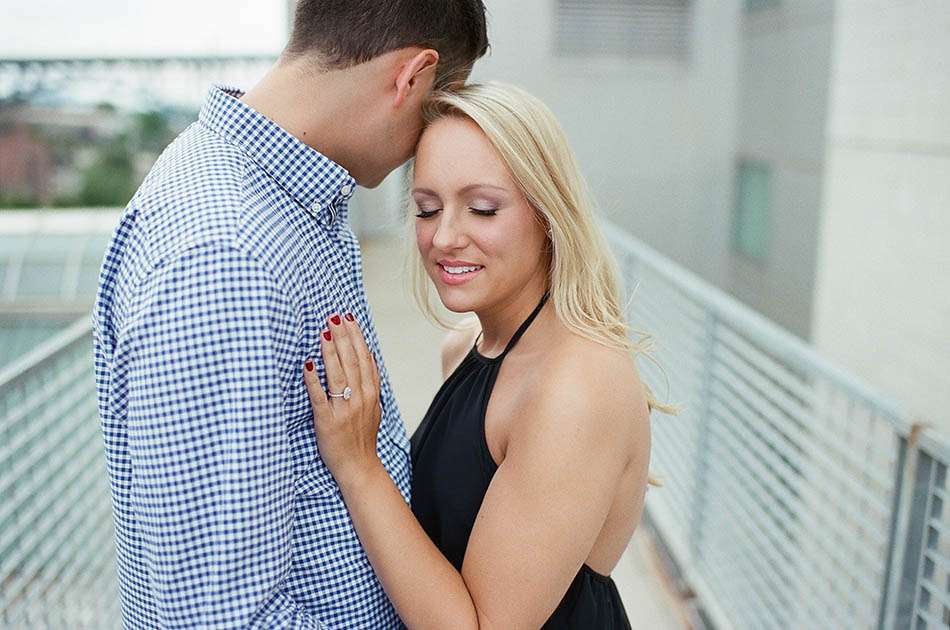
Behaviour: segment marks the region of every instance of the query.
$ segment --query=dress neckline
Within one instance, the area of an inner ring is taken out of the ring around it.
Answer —
[[[511,338],[503,351],[495,357],[488,357],[482,354],[478,350],[477,345],[482,335],[481,330],[478,334],[470,352],[472,356],[481,362],[489,364],[498,363],[502,361],[505,357],[514,347],[536,318],[547,301],[549,295],[546,291],[539,303],[532,312],[519,327]]]

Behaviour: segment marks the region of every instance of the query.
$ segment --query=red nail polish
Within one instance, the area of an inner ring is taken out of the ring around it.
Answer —
[[[355,320],[354,316],[350,313],[347,313],[345,316],[346,319],[351,322],[354,322]]]
[[[306,370],[312,372],[314,369],[314,364],[312,360],[308,359],[305,364],[305,366]]]
[[[341,320],[339,316],[338,315],[334,315],[330,320],[334,325],[339,325],[341,324]]]
[[[323,331],[323,336],[326,341],[332,341],[332,335],[330,331]]]

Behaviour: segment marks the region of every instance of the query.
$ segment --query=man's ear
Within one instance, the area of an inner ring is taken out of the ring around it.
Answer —
[[[433,49],[426,49],[420,51],[407,60],[403,62],[396,77],[394,107],[399,107],[409,98],[422,90],[422,96],[427,95],[435,80],[435,74],[439,59],[439,53]]]

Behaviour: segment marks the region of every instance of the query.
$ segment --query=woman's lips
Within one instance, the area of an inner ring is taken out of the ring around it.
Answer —
[[[467,283],[480,273],[484,269],[480,266],[470,265],[444,265],[439,262],[438,266],[440,273],[440,279],[444,284],[452,286],[458,286]],[[462,268],[476,267],[474,270],[452,273],[446,270],[446,266],[455,270]]]

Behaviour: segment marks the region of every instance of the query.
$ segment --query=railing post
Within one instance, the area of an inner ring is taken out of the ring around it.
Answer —
[[[926,515],[930,479],[933,460],[920,452],[917,441],[923,426],[916,424],[908,437],[900,439],[900,449],[896,477],[888,559],[878,627],[879,630],[904,630],[912,627],[913,615]]]
[[[703,530],[708,490],[710,456],[709,449],[711,438],[711,405],[713,376],[719,319],[715,311],[706,310],[704,333],[704,349],[702,375],[702,382],[695,421],[699,423],[699,433],[697,441],[695,480],[693,486],[693,513],[690,522],[689,542],[690,556],[690,564],[694,565],[701,554]]]

